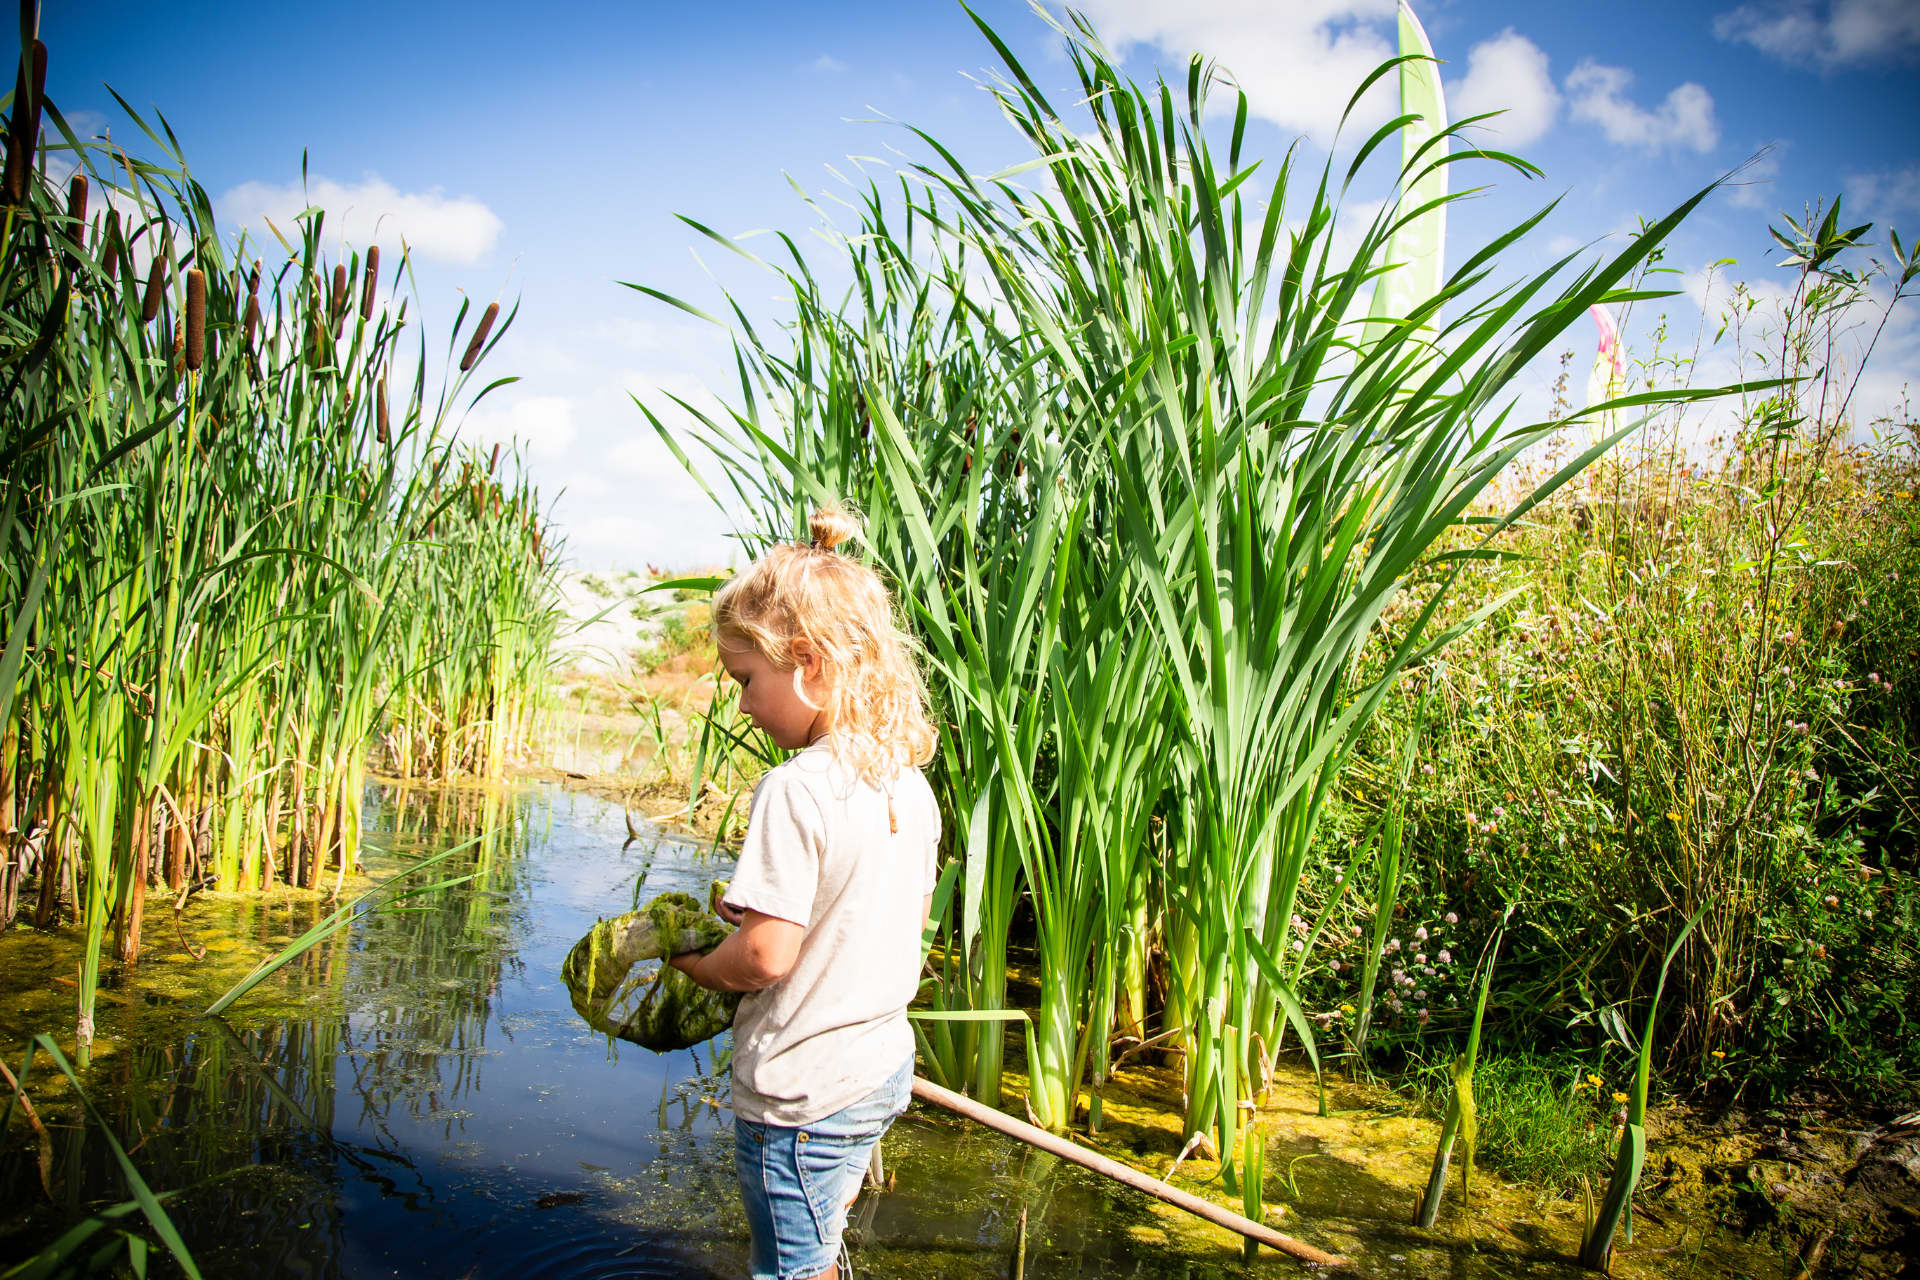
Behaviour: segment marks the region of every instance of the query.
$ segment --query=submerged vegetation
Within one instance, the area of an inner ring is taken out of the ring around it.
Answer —
[[[84,1056],[104,961],[139,962],[149,887],[178,900],[194,889],[335,888],[356,867],[363,771],[371,754],[402,775],[498,774],[542,693],[555,624],[550,581],[558,550],[534,488],[510,457],[479,455],[456,444],[451,429],[476,368],[512,322],[492,303],[469,328],[463,303],[464,355],[434,391],[423,338],[407,343],[406,301],[389,305],[410,271],[404,253],[383,278],[377,246],[330,265],[323,250],[324,213],[311,209],[269,249],[223,238],[169,131],[127,111],[159,159],[76,137],[41,91],[46,53],[29,32],[8,122],[7,200],[0,216],[0,876],[0,930],[24,913],[41,929],[72,919],[85,935],[76,1036]]]

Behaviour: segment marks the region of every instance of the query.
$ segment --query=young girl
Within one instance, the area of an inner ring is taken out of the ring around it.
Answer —
[[[934,881],[940,815],[920,768],[935,747],[911,640],[895,623],[889,593],[874,570],[833,550],[858,528],[845,512],[831,506],[813,515],[811,544],[779,544],[720,589],[713,602],[713,626],[722,663],[741,687],[741,710],[782,748],[799,752],[765,775],[754,794],[747,835],[720,912],[739,929],[712,951],[675,956],[672,962],[704,987],[746,993],[734,1018],[732,1068],[738,1174],[752,1235],[751,1273],[755,1280],[837,1278],[841,1231],[874,1145],[909,1102],[915,1044],[904,1013],[918,983],[921,937]]]

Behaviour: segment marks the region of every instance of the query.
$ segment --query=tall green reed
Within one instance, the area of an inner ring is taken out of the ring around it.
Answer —
[[[72,881],[84,945],[76,1035],[84,1056],[103,961],[138,962],[149,886],[180,899],[197,887],[338,886],[357,863],[361,772],[377,742],[408,772],[498,771],[543,690],[556,615],[550,586],[557,551],[531,483],[461,447],[453,436],[458,412],[507,379],[473,391],[466,380],[511,321],[475,325],[459,372],[432,384],[421,338],[408,383],[405,308],[382,305],[412,276],[404,258],[383,282],[374,249],[327,267],[321,210],[303,213],[278,267],[265,271],[248,240],[226,243],[168,128],[126,111],[159,160],[76,137],[51,101],[35,104],[58,136],[45,147],[75,174],[64,193],[37,172],[26,178],[0,229],[0,351],[7,367],[0,441],[0,736],[10,870],[38,873],[37,923],[50,925],[67,910],[61,887]],[[17,103],[9,129],[28,127]]]
[[[1242,155],[1248,104],[1239,97],[1224,165],[1203,122],[1214,72],[1196,59],[1184,95],[1130,84],[1084,22],[1064,33],[1088,122],[1061,116],[991,28],[978,24],[1008,69],[990,93],[1034,149],[1031,162],[983,178],[922,132],[936,159],[909,167],[895,200],[871,188],[836,258],[853,283],[832,299],[789,238],[785,265],[747,255],[784,281],[794,312],[774,343],[730,300],[740,378],[738,403],[679,432],[647,416],[713,493],[728,487],[746,512],[749,548],[798,532],[811,502],[851,498],[868,516],[867,554],[890,575],[923,637],[946,722],[937,774],[963,876],[957,917],[935,964],[934,1003],[987,1012],[1005,1001],[1008,934],[1020,894],[1032,905],[1041,991],[1027,1103],[1050,1126],[1069,1124],[1084,1063],[1107,1054],[1108,1019],[1142,900],[1164,904],[1150,923],[1167,955],[1165,1020],[1186,1065],[1188,1131],[1210,1134],[1232,1181],[1240,1119],[1264,1047],[1289,1023],[1306,946],[1289,924],[1327,873],[1313,846],[1317,821],[1360,732],[1402,675],[1498,605],[1440,624],[1439,611],[1462,568],[1491,553],[1442,541],[1471,522],[1489,536],[1513,523],[1633,427],[1632,421],[1485,518],[1493,478],[1559,424],[1514,420],[1514,377],[1597,301],[1629,297],[1628,278],[1707,193],[1697,194],[1609,259],[1496,284],[1495,270],[1552,206],[1487,243],[1401,314],[1373,309],[1404,230],[1459,196],[1430,194],[1433,175],[1468,159],[1521,175],[1536,172],[1517,158],[1453,144],[1468,122],[1432,123],[1402,153],[1394,200],[1338,255],[1333,234],[1348,187],[1420,113],[1390,121],[1311,180],[1291,150],[1263,188]],[[964,1021],[934,1052],[938,1074],[999,1098],[1002,1040]],[[1410,589],[1416,604],[1363,674],[1355,659],[1380,637],[1386,607]],[[1609,412],[1711,394],[1692,390],[1621,397]],[[693,304],[634,286],[699,316]]]

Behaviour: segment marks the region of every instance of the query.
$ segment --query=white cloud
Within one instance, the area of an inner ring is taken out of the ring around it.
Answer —
[[[1377,21],[1395,15],[1395,0],[1212,0],[1084,0],[1075,7],[1092,20],[1104,40],[1122,57],[1129,44],[1149,43],[1179,61],[1182,80],[1186,58],[1195,51],[1217,59],[1247,95],[1251,112],[1286,129],[1304,132],[1323,144],[1333,136],[1343,109],[1363,78],[1398,51]],[[1385,120],[1394,78],[1387,76],[1357,117],[1360,124]]]
[[[268,219],[290,240],[299,234],[295,216],[308,207],[317,206],[327,211],[324,232],[330,243],[363,247],[384,241],[392,246],[403,239],[416,256],[458,263],[475,263],[492,249],[504,227],[501,221],[482,201],[470,196],[448,197],[438,187],[422,192],[403,192],[371,172],[356,185],[325,178],[313,179],[308,185],[247,182],[228,191],[217,200],[217,215],[226,226],[248,226],[256,241],[269,236]]]
[[[1843,180],[1843,192],[1852,205],[1852,211],[1862,216],[1848,221],[1873,220],[1883,232],[1887,224],[1902,226],[1903,215],[1920,214],[1920,162],[1895,169],[1849,174]],[[1903,242],[1912,237],[1903,235]]]
[[[1920,5],[1911,0],[1835,0],[1823,5],[1811,0],[1768,0],[1762,3],[1744,4],[1716,16],[1713,30],[1720,39],[1749,45],[1783,62],[1831,70],[1844,65],[1898,59],[1920,50]]]
[[[499,398],[509,395],[511,388],[504,388],[490,395],[459,427],[459,436],[464,441],[477,444],[519,441],[535,456],[558,457],[567,453],[577,434],[574,402],[566,397],[554,395],[523,395],[506,401]]]
[[[1626,68],[1603,65],[1588,59],[1577,64],[1565,81],[1572,119],[1598,125],[1612,143],[1655,149],[1684,146],[1704,154],[1717,144],[1719,136],[1712,97],[1703,86],[1690,81],[1675,87],[1657,109],[1647,110],[1623,96],[1634,76]]]
[[[1469,54],[1466,79],[1447,87],[1449,114],[1456,120],[1489,111],[1505,112],[1477,127],[1495,133],[1503,146],[1520,147],[1537,140],[1553,126],[1563,100],[1549,73],[1547,54],[1526,37],[1509,28],[1493,38],[1476,45]]]
[[[822,53],[808,65],[814,70],[827,73],[835,73],[847,70],[847,64],[828,54]]]

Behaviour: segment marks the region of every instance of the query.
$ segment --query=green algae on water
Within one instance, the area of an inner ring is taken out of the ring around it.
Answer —
[[[687,1048],[713,1037],[731,1025],[739,994],[710,991],[670,965],[658,962],[673,954],[710,949],[732,933],[733,927],[709,912],[690,893],[670,892],[659,895],[639,910],[602,920],[570,950],[561,972],[575,1010],[595,1030],[660,1053]]]

